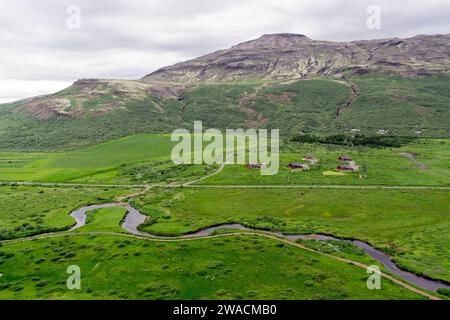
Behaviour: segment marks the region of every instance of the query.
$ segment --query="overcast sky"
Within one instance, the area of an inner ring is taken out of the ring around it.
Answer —
[[[12,0],[2,0],[0,6],[0,103],[60,90],[80,78],[108,78],[137,79],[161,67],[192,58],[270,33],[286,32],[303,34],[314,39],[342,41],[391,37],[408,37],[420,34],[450,33],[450,0],[411,0],[407,1],[385,0],[230,0]],[[369,29],[366,22],[369,16],[366,9],[371,5],[377,5],[381,10],[381,29]],[[81,19],[77,19],[78,7]]]

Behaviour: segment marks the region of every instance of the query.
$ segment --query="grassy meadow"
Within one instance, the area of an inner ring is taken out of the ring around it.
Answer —
[[[207,226],[229,222],[237,222],[253,227],[281,231],[287,233],[323,233],[346,238],[352,238],[368,242],[393,256],[396,262],[404,268],[435,278],[450,280],[448,253],[450,249],[448,240],[450,199],[448,191],[426,190],[371,190],[319,189],[298,188],[292,189],[269,188],[257,189],[233,188],[186,188],[182,189],[154,189],[136,199],[131,203],[152,218],[152,223],[145,226],[143,230],[152,233],[167,235],[177,235],[201,229]]]
[[[280,157],[280,172],[273,176],[260,176],[260,170],[249,170],[243,165],[227,165],[221,174],[200,182],[201,184],[222,185],[257,184],[268,185],[303,184],[347,185],[450,186],[450,139],[420,139],[399,148],[377,148],[311,144],[284,143]],[[176,166],[170,160],[171,151],[176,142],[170,142],[170,135],[146,135],[142,134],[116,140],[75,151],[47,153],[32,153],[0,152],[0,181],[73,182],[71,183],[132,184],[185,182],[207,175],[214,171],[218,166],[198,165]],[[351,156],[359,167],[359,172],[336,173],[337,159],[341,154]],[[307,154],[313,154],[320,160],[307,172],[293,171],[286,167],[291,162],[306,162],[301,159]],[[402,153],[414,154],[415,159],[406,158]],[[425,167],[418,167],[419,162]]]
[[[126,232],[120,225],[127,212],[126,208],[118,207],[109,207],[95,210],[87,212],[86,225],[82,227],[75,230],[75,232]]]
[[[280,155],[280,169],[278,174],[271,176],[261,176],[259,169],[247,169],[244,165],[227,165],[221,173],[198,183],[205,185],[293,185],[297,184],[304,185],[353,185],[434,186],[450,186],[450,140],[419,140],[398,148],[385,148],[351,147],[332,145],[308,144],[287,144]],[[357,172],[337,172],[336,168],[340,163],[337,158],[342,155],[350,156],[360,168]],[[317,165],[311,165],[309,171],[292,170],[287,167],[289,163],[298,162],[309,164],[302,158],[308,154],[313,154],[318,160]],[[418,167],[417,163],[401,154],[408,153],[414,154],[415,160],[426,166],[425,170]]]
[[[0,152],[0,181],[32,181],[55,182],[66,182],[96,175],[107,175],[108,178],[113,178],[124,165],[137,163],[145,161],[160,160],[170,160],[170,154],[174,144],[170,140],[170,135],[136,135],[124,138],[97,145],[76,151],[52,153],[32,153]]]
[[[0,269],[3,275],[0,279],[0,299],[419,299],[423,298],[383,278],[381,290],[368,290],[366,286],[367,275],[365,270],[271,240],[250,236],[229,236],[220,238],[172,243],[167,243],[108,236],[75,236],[4,245],[0,249]],[[76,265],[81,268],[81,290],[68,290],[66,286],[67,266]]]
[[[129,194],[134,191],[129,189],[107,188],[78,188],[60,187],[56,188],[44,187],[6,186],[0,186],[0,239],[9,239],[29,236],[37,234],[65,230],[73,226],[75,222],[73,218],[69,216],[70,212],[78,208],[91,204],[112,202],[116,196]]]
[[[189,165],[177,166],[171,160],[171,151],[177,142],[171,142],[171,135],[139,134],[75,151],[47,153],[34,153],[0,152],[0,181],[68,182],[74,183],[109,184],[135,184],[158,183],[187,182],[204,176],[217,169],[218,165]]]

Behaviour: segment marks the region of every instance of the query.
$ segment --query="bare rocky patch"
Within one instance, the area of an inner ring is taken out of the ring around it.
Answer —
[[[77,81],[70,87],[52,95],[40,97],[29,100],[11,110],[14,113],[23,112],[39,119],[48,119],[56,117],[79,117],[85,114],[99,115],[116,110],[127,111],[127,102],[142,101],[150,97],[154,97],[162,99],[176,99],[193,85],[175,85],[167,83],[121,80],[89,79],[82,79]],[[164,113],[164,110],[159,103],[153,102],[152,106],[158,113]]]
[[[255,100],[260,89],[259,87],[255,92],[242,96],[239,100],[239,105],[240,109],[244,111],[250,119],[245,121],[246,125],[250,127],[257,128],[263,127],[267,123],[268,119],[264,115],[252,107]]]
[[[71,103],[69,99],[61,98],[52,99],[41,101],[39,99],[31,101],[25,104],[18,106],[10,111],[14,113],[20,112],[24,112],[42,120],[47,119],[58,116],[69,117],[74,117],[81,114],[81,110],[72,107]]]
[[[417,154],[412,153],[408,153],[404,152],[406,153],[400,153],[400,155],[410,160],[415,163],[418,168],[423,171],[427,170],[428,168],[428,166],[420,162],[416,159]]]

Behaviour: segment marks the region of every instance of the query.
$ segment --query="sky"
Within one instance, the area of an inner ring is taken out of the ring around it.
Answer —
[[[360,0],[356,1],[330,0],[114,0],[2,0],[0,6],[0,103],[58,91],[81,78],[137,79],[162,67],[193,58],[271,33],[294,33],[303,34],[313,39],[340,41],[396,37],[409,37],[419,34],[450,34],[450,0],[444,0]]]

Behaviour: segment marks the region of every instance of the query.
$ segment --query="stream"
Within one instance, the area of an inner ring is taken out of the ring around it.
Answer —
[[[256,231],[295,241],[299,239],[305,240],[328,241],[326,240],[347,241],[362,249],[367,254],[385,266],[387,270],[401,278],[422,288],[436,292],[440,288],[446,288],[450,290],[450,286],[438,280],[432,280],[415,274],[410,272],[399,269],[388,255],[366,243],[358,240],[347,240],[326,235],[319,234],[297,235],[286,235],[282,233],[245,227],[244,225],[235,223],[231,224],[224,224],[207,228],[191,233],[176,237],[177,238],[191,238],[211,235],[215,231],[221,229],[235,229],[243,231]],[[147,216],[141,213],[127,203],[108,203],[106,204],[92,205],[81,208],[74,211],[69,215],[75,219],[76,225],[70,230],[76,230],[86,224],[86,213],[98,209],[113,207],[123,207],[128,211],[124,220],[121,226],[130,233],[135,235],[156,238],[169,238],[171,237],[151,234],[138,230],[138,226],[146,221]]]

